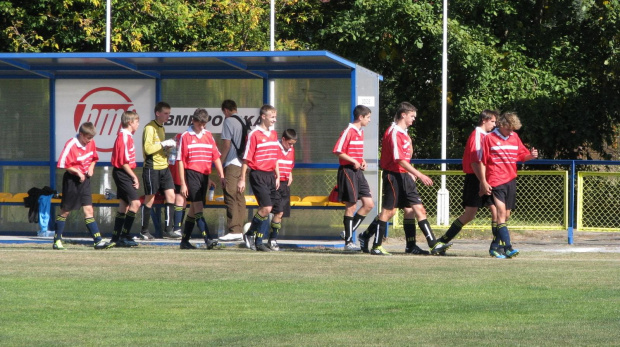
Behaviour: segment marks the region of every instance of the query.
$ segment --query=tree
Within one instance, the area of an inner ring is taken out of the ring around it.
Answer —
[[[529,144],[538,147],[544,156],[554,158],[574,158],[582,154],[575,149],[585,145],[600,154],[609,142],[620,119],[618,112],[618,41],[619,37],[618,16],[620,12],[617,1],[559,1],[543,0],[514,2],[499,0],[450,1],[449,38],[449,157],[460,157],[465,139],[474,124],[477,113],[486,108],[517,111],[523,120],[522,138]],[[298,32],[312,46],[330,50],[382,74],[384,78],[381,90],[383,128],[388,125],[395,104],[403,100],[412,101],[420,110],[414,132],[418,157],[439,157],[441,81],[441,37],[442,5],[440,1],[386,0],[379,2],[366,0],[346,1],[333,0],[325,4],[311,26],[317,30]]]

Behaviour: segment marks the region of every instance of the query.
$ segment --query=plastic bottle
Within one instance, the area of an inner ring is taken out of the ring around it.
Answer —
[[[215,187],[213,186],[211,186],[208,191],[208,201],[214,201],[214,195]]]
[[[171,148],[168,157],[168,164],[170,165],[174,165],[176,161],[177,154],[177,150],[175,145],[174,147]]]

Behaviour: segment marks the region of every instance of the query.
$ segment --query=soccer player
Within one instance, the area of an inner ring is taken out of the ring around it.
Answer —
[[[272,209],[273,218],[271,224],[271,231],[267,245],[267,247],[274,251],[279,251],[279,247],[277,243],[277,238],[281,225],[282,217],[290,217],[290,186],[293,180],[292,170],[294,166],[295,154],[294,149],[294,145],[297,141],[297,132],[293,129],[286,129],[283,133],[279,145],[280,149],[279,156],[277,163],[280,176],[279,188],[277,190],[277,197]]]
[[[341,134],[332,152],[339,157],[339,165],[337,176],[338,194],[338,200],[345,204],[345,211],[343,220],[344,228],[344,238],[345,244],[344,249],[348,251],[358,251],[361,249],[352,242],[352,235],[375,205],[374,204],[368,183],[363,173],[363,171],[367,168],[367,164],[363,157],[364,151],[364,135],[363,128],[369,124],[371,117],[371,111],[368,107],[361,105],[357,105],[353,111],[354,120]],[[363,203],[356,213],[358,199]]]
[[[169,168],[174,184],[174,189],[175,197],[173,222],[174,220],[173,234],[182,234],[182,224],[185,216],[187,200],[181,193],[181,185],[178,167],[176,161],[178,154],[178,147],[182,133],[175,135],[174,140],[176,142],[177,146],[173,148],[168,160]],[[187,129],[190,130],[191,126]]]
[[[386,131],[383,137],[380,164],[382,169],[383,191],[382,210],[364,233],[360,234],[360,245],[363,252],[375,255],[391,255],[382,246],[382,240],[386,230],[388,221],[396,214],[398,208],[404,209],[406,220],[413,221],[413,216],[418,220],[418,224],[426,237],[431,253],[436,254],[448,248],[452,245],[436,241],[427,218],[426,212],[416,186],[415,178],[419,179],[422,183],[428,186],[433,184],[431,179],[414,168],[410,163],[413,150],[412,141],[408,134],[407,130],[413,123],[417,114],[417,108],[407,102],[402,102],[398,107],[393,123]],[[407,242],[406,253],[421,254],[421,250],[415,245],[415,224],[409,223],[404,225]],[[374,235],[373,248],[369,251],[368,246],[369,240]]]
[[[500,243],[492,242],[490,250],[490,255],[497,258],[511,258],[519,255],[519,250],[512,248],[509,231],[507,227],[507,221],[516,205],[516,189],[517,161],[527,161],[538,157],[538,151],[533,147],[531,153],[523,144],[515,131],[521,129],[521,123],[516,113],[512,112],[505,112],[497,119],[497,128],[484,138],[482,163],[485,167],[485,181],[481,183],[481,192],[492,195],[497,212],[497,233]]]
[[[134,222],[136,214],[140,206],[140,201],[137,192],[139,185],[139,181],[133,170],[136,168],[135,151],[133,136],[139,125],[139,118],[138,114],[132,111],[126,111],[121,116],[121,124],[122,128],[118,133],[113,149],[111,159],[111,163],[114,168],[112,174],[115,183],[117,187],[117,195],[119,199],[119,205],[115,220],[112,239],[110,240],[118,247],[133,247],[138,245],[130,236],[131,228]]]
[[[175,202],[174,183],[168,165],[168,159],[164,149],[175,147],[176,143],[173,139],[165,140],[164,123],[169,119],[171,106],[164,102],[158,102],[155,107],[155,119],[150,122],[144,127],[142,140],[144,160],[143,174],[142,174],[145,193],[144,202],[142,206],[142,226],[139,238],[145,240],[151,240],[155,238],[148,231],[152,206],[155,200],[155,194],[159,191],[163,193],[166,201],[165,216],[166,226],[163,234],[164,238],[181,238],[180,234],[174,233],[173,228],[174,200]]]
[[[257,213],[253,217],[250,227],[244,235],[244,240],[247,247],[253,250],[269,252],[273,250],[263,244],[263,236],[269,233],[269,215],[278,198],[276,192],[280,184],[280,176],[277,162],[280,149],[277,132],[269,129],[276,123],[277,111],[272,105],[263,105],[260,110],[260,123],[249,135],[241,169],[241,175],[237,186],[238,192],[245,192],[245,175],[249,166],[251,170],[249,176],[250,184],[259,206]]]
[[[444,235],[439,238],[439,242],[448,243],[461,231],[462,227],[474,219],[479,208],[485,206],[489,207],[492,217],[492,232],[495,240],[496,236],[497,224],[496,210],[492,198],[481,189],[481,182],[485,182],[485,174],[483,165],[481,163],[483,152],[482,146],[484,137],[495,128],[496,120],[499,115],[497,111],[485,110],[480,113],[478,125],[472,132],[467,141],[464,152],[462,162],[462,167],[465,174],[463,193],[463,204],[464,210],[463,214],[454,221]]]
[[[181,135],[177,160],[181,190],[181,194],[190,202],[190,208],[186,218],[180,248],[185,249],[195,249],[196,247],[189,242],[194,226],[197,226],[203,237],[207,249],[211,249],[218,244],[217,237],[210,235],[206,221],[203,215],[204,202],[209,184],[209,175],[214,164],[220,178],[221,183],[225,184],[223,167],[220,158],[220,154],[212,135],[205,127],[209,117],[206,109],[196,109],[192,117],[192,126]]]
[[[82,208],[84,213],[86,226],[94,239],[94,248],[98,250],[113,247],[115,243],[108,243],[102,239],[94,215],[90,183],[93,175],[95,165],[99,158],[97,154],[95,142],[93,139],[96,134],[96,127],[90,122],[81,124],[78,134],[66,142],[57,164],[57,168],[65,169],[62,185],[61,212],[56,219],[56,229],[54,238],[53,249],[60,250],[65,250],[61,240],[67,218],[71,211]]]

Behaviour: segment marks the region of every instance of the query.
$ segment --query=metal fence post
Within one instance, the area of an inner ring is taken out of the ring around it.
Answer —
[[[574,223],[575,203],[575,177],[576,169],[575,160],[572,160],[571,163],[569,181],[570,179],[569,188],[569,220],[567,234],[568,244],[571,245],[574,243],[573,236]]]

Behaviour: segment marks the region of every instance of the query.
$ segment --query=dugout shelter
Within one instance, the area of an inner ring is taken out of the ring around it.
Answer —
[[[56,162],[65,142],[74,135],[82,121],[93,121],[99,134],[95,137],[100,157],[93,181],[93,193],[105,194],[106,189],[115,189],[111,176],[110,154],[123,110],[136,110],[140,116],[140,129],[135,135],[138,165],[137,174],[141,176],[141,129],[154,118],[153,107],[157,101],[167,101],[172,107],[172,116],[165,137],[170,138],[187,125],[189,111],[199,107],[208,109],[212,119],[207,127],[218,141],[223,117],[219,108],[224,99],[235,99],[239,108],[250,115],[266,103],[273,103],[278,110],[278,118],[275,128],[280,134],[286,128],[295,128],[300,136],[296,146],[296,163],[291,194],[299,197],[328,195],[336,180],[337,158],[331,151],[340,133],[352,119],[352,109],[358,104],[364,104],[373,111],[373,119],[365,131],[365,156],[369,165],[366,175],[373,192],[379,192],[378,159],[378,113],[380,75],[327,51],[273,51],[267,52],[82,53],[0,53],[0,172],[1,192],[14,195],[28,191],[32,187],[48,186],[61,190],[62,170],[56,170]],[[334,238],[342,228],[342,209],[310,209],[296,210],[283,224],[283,237],[308,238]],[[35,233],[39,225],[28,223],[27,212],[20,204],[3,204],[0,208],[0,234]],[[103,231],[112,230],[113,208],[96,208],[95,216]],[[67,233],[85,234],[81,213],[73,213],[67,225]],[[213,221],[221,220],[223,208],[205,210],[211,228],[217,228]]]

